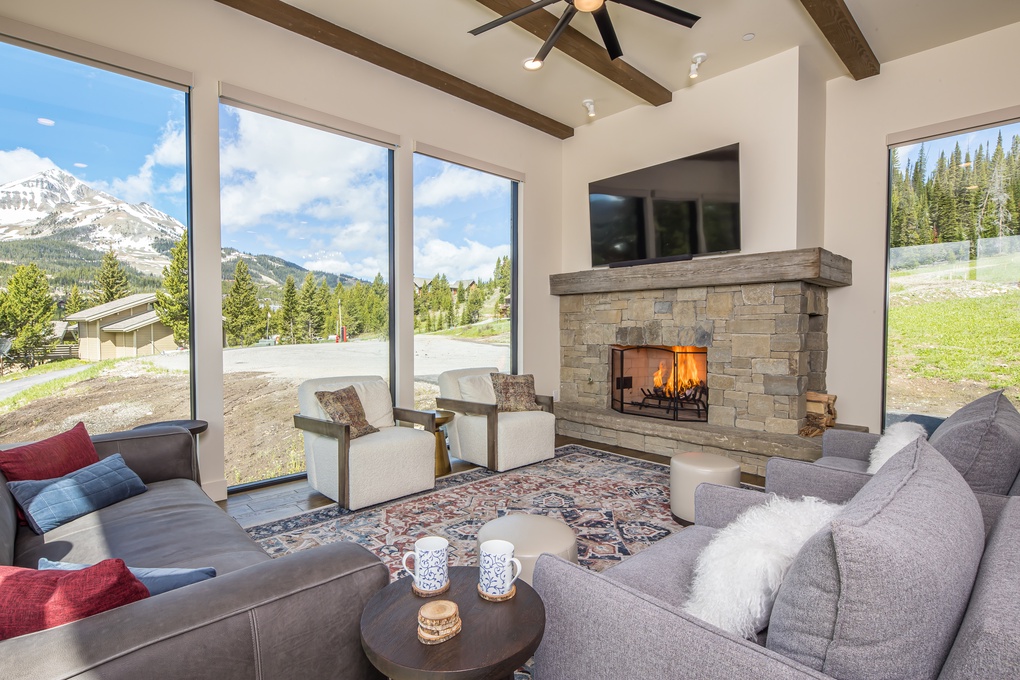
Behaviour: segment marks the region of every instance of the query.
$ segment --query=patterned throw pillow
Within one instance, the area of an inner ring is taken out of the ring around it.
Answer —
[[[368,423],[362,404],[356,390],[352,385],[332,392],[318,390],[315,394],[323,409],[334,422],[350,425],[351,440],[380,430]]]
[[[543,410],[537,403],[534,382],[534,376],[530,374],[520,375],[512,375],[500,373],[492,373],[491,375],[497,411],[504,412],[537,411]]]

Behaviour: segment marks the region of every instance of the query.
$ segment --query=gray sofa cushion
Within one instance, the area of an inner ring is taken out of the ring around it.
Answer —
[[[173,479],[149,484],[147,492],[82,517],[40,536],[34,535],[28,527],[21,527],[16,545],[15,565],[35,569],[41,556],[51,560],[91,564],[112,557],[122,558],[129,567],[213,567],[219,575],[270,559],[234,520],[209,499],[199,486],[188,480]]]
[[[792,566],[778,594],[770,621],[767,647],[836,678],[935,679],[945,659],[963,617],[984,546],[984,526],[977,500],[959,473],[924,440],[918,440],[888,460],[828,527],[809,539]]]
[[[1020,414],[1001,390],[982,397],[959,409],[934,431],[929,440],[933,447],[945,456],[961,474],[975,492],[1001,494],[1008,494],[1020,470]]]
[[[848,458],[836,456],[824,456],[815,461],[816,465],[833,469],[847,470],[856,472],[867,473],[869,465],[869,459],[862,460],[853,458]]]
[[[1020,589],[1016,584],[1020,563],[1020,544],[1016,541],[1020,532],[1020,498],[1011,498],[1000,514],[988,539],[967,612],[939,680],[967,680],[978,677],[984,680],[1014,678],[1020,673],[1020,645],[1016,645],[1017,623],[1020,619]]]
[[[686,604],[698,556],[718,531],[709,527],[693,525],[669,537],[656,542],[636,555],[605,571],[604,576],[679,608]]]

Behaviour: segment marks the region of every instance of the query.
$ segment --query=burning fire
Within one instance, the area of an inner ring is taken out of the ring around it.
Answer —
[[[694,347],[676,346],[672,348],[676,357],[677,373],[673,374],[672,367],[664,361],[660,362],[658,370],[653,373],[653,384],[655,389],[670,397],[685,394],[700,384],[701,380],[695,360],[695,355],[691,352],[698,349]]]

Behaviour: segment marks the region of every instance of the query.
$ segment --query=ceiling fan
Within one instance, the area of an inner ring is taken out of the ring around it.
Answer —
[[[556,25],[535,57],[525,62],[525,69],[534,70],[541,68],[545,59],[576,13],[581,12],[591,13],[611,59],[618,59],[623,53],[612,23],[605,0],[566,0],[567,6]],[[655,0],[610,0],[618,3],[689,28],[693,26],[701,17]],[[537,0],[534,4],[515,11],[474,29],[470,33],[477,36],[482,33],[561,0]]]

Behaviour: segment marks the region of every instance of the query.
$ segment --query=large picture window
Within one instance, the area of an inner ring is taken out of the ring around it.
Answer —
[[[188,94],[185,88],[174,88],[0,42],[0,234],[0,440],[31,441],[62,432],[82,420],[91,434],[122,430],[155,421],[191,418],[189,230],[187,147]]]
[[[221,211],[225,449],[225,468],[228,485],[240,485],[302,472],[305,468],[303,435],[293,424],[299,384],[311,378],[374,374],[389,380],[391,150],[315,127],[225,103],[220,107]]]
[[[1020,392],[1020,183],[1020,122],[890,148],[889,287],[887,326],[886,413],[917,413],[944,416],[990,390],[1005,389],[1014,402]]]
[[[415,407],[433,409],[439,392],[437,375],[452,368],[493,367],[505,372],[512,370],[515,302],[513,291],[514,252],[513,247],[516,224],[517,181],[421,154],[414,154],[414,287]]]

